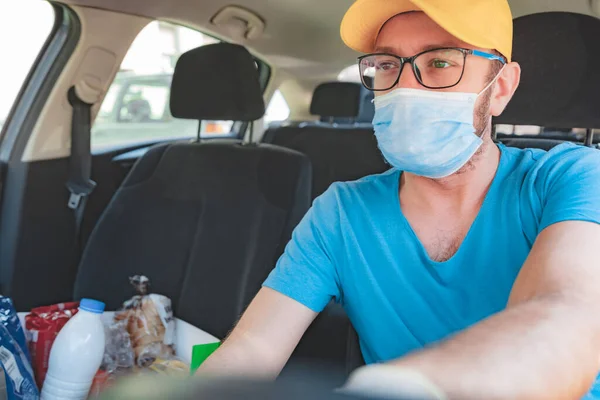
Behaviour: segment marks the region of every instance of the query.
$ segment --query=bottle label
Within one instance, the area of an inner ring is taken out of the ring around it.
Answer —
[[[165,332],[164,339],[163,343],[167,345],[173,345],[175,340],[175,321],[174,321],[171,303],[171,300],[165,296],[156,294],[150,294],[149,296],[154,304],[162,323],[165,328]]]

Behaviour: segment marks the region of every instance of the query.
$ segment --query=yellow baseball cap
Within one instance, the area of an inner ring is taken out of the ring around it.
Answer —
[[[512,56],[513,22],[512,14],[507,0],[356,0],[346,13],[341,24],[341,37],[346,45],[359,52],[368,53],[373,51],[378,34],[385,23],[391,18],[399,14],[412,11],[422,11],[448,32],[459,39],[476,47],[498,50],[509,62]]]

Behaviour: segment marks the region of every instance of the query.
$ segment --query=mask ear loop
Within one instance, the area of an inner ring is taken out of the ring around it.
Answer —
[[[501,69],[494,78],[490,82],[477,96],[477,98],[478,98],[490,88],[498,79],[504,69],[506,65],[503,65],[503,66]],[[481,138],[485,133],[487,129],[483,129],[481,135],[477,135],[475,132],[475,134]],[[492,129],[493,131],[493,126]]]
[[[506,65],[503,65],[501,69],[496,75],[488,84],[477,96],[477,98],[478,98],[490,88],[491,88],[494,83],[496,83],[496,82],[500,76],[503,70],[505,69]]]

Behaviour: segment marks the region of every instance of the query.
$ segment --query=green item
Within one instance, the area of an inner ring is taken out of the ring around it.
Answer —
[[[192,376],[199,367],[212,353],[218,349],[222,342],[216,342],[213,343],[194,345],[192,349],[192,353],[190,369]]]

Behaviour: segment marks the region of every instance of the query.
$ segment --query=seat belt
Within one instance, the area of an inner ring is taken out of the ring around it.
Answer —
[[[89,196],[95,188],[96,184],[91,178],[91,108],[93,104],[88,103],[79,98],[74,86],[68,91],[68,100],[72,107],[71,140],[71,152],[69,160],[69,176],[66,186],[70,193],[68,203],[68,207],[74,212],[75,230],[75,249],[78,261],[81,254],[81,232],[82,224],[86,203]]]

